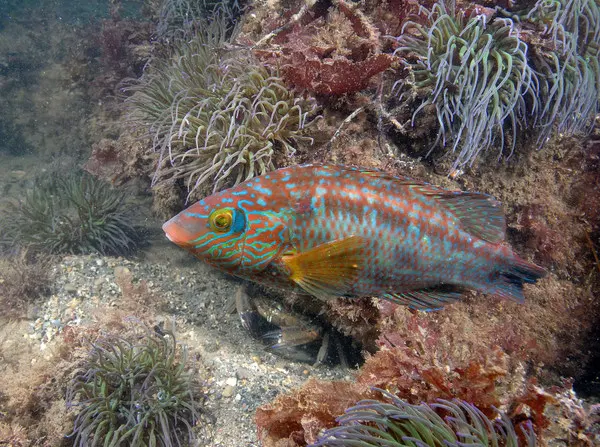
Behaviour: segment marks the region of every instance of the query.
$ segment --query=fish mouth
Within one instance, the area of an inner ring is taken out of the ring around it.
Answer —
[[[177,243],[173,239],[168,232],[165,231],[165,235],[170,242]],[[163,226],[163,231],[164,229],[164,224]]]
[[[168,240],[179,246],[184,246],[188,245],[192,235],[181,225],[177,222],[176,217],[171,219],[163,224],[162,228]]]

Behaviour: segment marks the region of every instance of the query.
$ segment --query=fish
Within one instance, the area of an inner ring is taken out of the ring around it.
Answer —
[[[500,202],[487,194],[445,190],[424,182],[379,171],[332,165],[308,164],[279,169],[201,199],[163,224],[163,230],[169,240],[214,267],[240,278],[280,289],[311,295],[325,301],[339,297],[378,297],[419,310],[435,310],[461,299],[466,290],[474,290],[524,303],[523,287],[524,283],[534,283],[546,273],[544,269],[519,257],[505,241],[505,217]]]

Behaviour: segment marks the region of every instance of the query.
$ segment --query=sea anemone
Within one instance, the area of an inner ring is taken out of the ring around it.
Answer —
[[[22,201],[9,203],[3,213],[2,219],[4,223],[1,241],[3,246],[19,246],[49,253],[69,253],[73,254],[94,252],[107,255],[123,255],[134,249],[139,238],[139,230],[132,221],[132,211],[123,194],[106,183],[87,174],[69,174],[65,176],[40,178],[36,180],[32,188],[24,193]]]
[[[200,409],[199,390],[193,369],[188,363],[186,348],[177,345],[175,338],[171,333],[147,333],[138,340],[133,341],[116,336],[108,336],[94,343],[90,353],[82,367],[69,385],[67,399],[69,408],[79,408],[71,436],[75,446],[102,445],[106,447],[113,447],[125,445],[137,447],[146,446],[180,446],[184,438],[192,442],[194,438],[192,428],[198,419]]]
[[[445,2],[441,1],[404,25],[403,33],[397,40],[399,46],[394,54],[402,57],[410,76],[397,82],[395,88],[403,100],[424,89],[430,90],[425,99],[415,111],[412,118],[413,126],[419,113],[432,104],[435,108],[439,129],[432,149],[440,143],[444,146],[450,145],[452,153],[459,152],[453,164],[453,169],[472,164],[478,155],[496,143],[502,157],[506,142],[506,134],[510,134],[510,157],[515,147],[518,129],[524,126],[527,110],[526,97],[533,99],[532,109],[536,110],[535,76],[527,62],[527,45],[519,37],[512,20],[499,18],[492,19],[472,9],[468,12],[456,10],[454,1]]]
[[[516,447],[520,445],[519,438],[511,421],[504,415],[492,421],[475,406],[466,402],[456,399],[450,401],[439,399],[436,403],[413,405],[386,391],[375,389],[391,402],[387,403],[375,400],[363,400],[346,410],[345,414],[337,418],[339,426],[326,430],[311,447],[334,446],[346,446],[369,447],[380,446],[399,447],[403,446],[416,447],[432,446],[459,447],[467,445]],[[525,441],[524,445],[531,446],[536,445],[536,439],[530,424],[522,424],[521,429]]]
[[[217,12],[224,14],[232,21],[236,19],[242,11],[241,1],[236,0],[163,0],[158,7],[158,22],[156,32],[157,38],[169,38],[181,33],[185,34],[193,30],[198,24],[202,24],[206,18]]]
[[[561,55],[553,51],[538,50],[532,60],[532,64],[536,71],[539,82],[539,97],[545,99],[539,103],[543,104],[535,118],[534,123],[539,133],[538,140],[539,147],[543,145],[549,137],[553,130],[562,135],[588,134],[592,131],[598,110],[598,86],[600,71],[597,58],[590,58],[582,56],[573,51]]]
[[[573,47],[579,54],[584,55],[590,47],[597,47],[600,40],[600,5],[594,0],[538,0],[527,15],[527,19],[542,26],[544,34],[549,35],[560,53],[568,52]]]
[[[210,22],[200,26],[198,33],[189,40],[177,41],[171,57],[154,59],[139,84],[132,88],[135,92],[130,99],[133,120],[149,128],[154,140],[154,150],[161,153],[154,179],[155,186],[183,179],[189,194],[208,181],[212,181],[213,192],[227,182],[239,183],[256,175],[261,175],[275,168],[273,158],[278,153],[290,157],[295,151],[293,143],[309,139],[303,133],[316,109],[313,102],[295,96],[284,84],[278,74],[257,63],[249,53],[233,49],[227,42],[228,27],[225,20],[218,15]]]
[[[539,26],[548,48],[539,47],[532,54],[532,64],[539,80],[539,97],[544,99],[540,103],[544,105],[538,113],[534,124],[542,129],[538,140],[541,146],[555,127],[558,134],[569,135],[580,133],[588,134],[593,129],[595,117],[599,110],[600,74],[599,52],[600,28],[600,6],[595,0],[539,0],[525,18]]]

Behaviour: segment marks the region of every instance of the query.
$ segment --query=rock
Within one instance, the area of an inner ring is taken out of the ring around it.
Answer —
[[[75,293],[77,292],[77,288],[74,284],[68,283],[67,283],[64,288],[64,290],[68,293]]]
[[[226,380],[226,384],[230,386],[235,387],[237,385],[237,381],[236,377],[231,377],[227,379]]]
[[[122,277],[126,277],[126,276],[131,274],[131,271],[126,267],[120,266],[116,266],[114,269],[114,274],[116,278]]]
[[[243,367],[239,367],[236,372],[236,376],[238,380],[245,380],[249,379],[252,375],[252,372],[248,369]]]
[[[233,396],[233,395],[235,388],[234,386],[228,385],[224,387],[222,394],[223,397],[229,397]]]

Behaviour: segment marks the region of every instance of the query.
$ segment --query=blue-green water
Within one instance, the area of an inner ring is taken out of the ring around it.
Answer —
[[[42,0],[4,0],[0,5],[0,26],[5,26],[8,21],[30,18],[57,19],[73,25],[82,25],[96,22],[99,20],[109,17],[111,2],[107,0],[73,1]],[[119,2],[120,6],[119,10],[122,17],[127,18],[134,18],[140,16],[140,8],[145,2],[141,0],[130,0],[128,1]]]
[[[116,45],[116,50],[125,43],[117,24],[111,29],[107,21],[111,20],[109,1],[80,2],[32,1],[28,2],[3,2],[0,6],[0,89],[3,99],[0,105],[0,154],[20,154],[33,153],[43,156],[62,153],[72,157],[87,157],[92,145],[111,132],[94,128],[89,124],[93,111],[107,102],[104,96],[108,94],[114,99],[116,84],[124,74],[111,75],[111,69],[117,69],[116,65],[125,61],[108,61],[106,53]],[[141,16],[142,1],[121,2],[117,21],[144,20]],[[112,35],[116,35],[114,43],[107,43]],[[110,62],[114,62],[115,67],[106,66]]]

